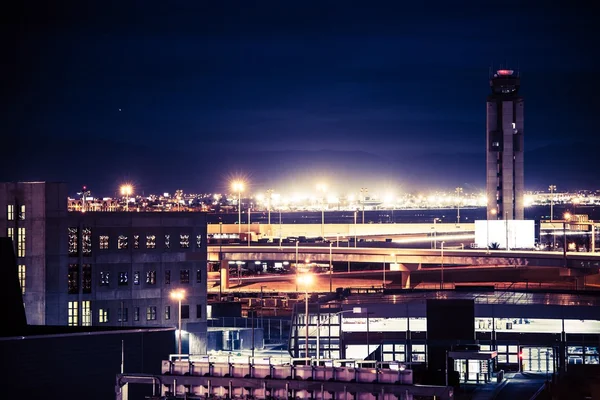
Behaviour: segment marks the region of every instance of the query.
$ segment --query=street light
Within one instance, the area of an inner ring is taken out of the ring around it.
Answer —
[[[433,244],[433,248],[436,249],[437,247],[437,236],[436,223],[437,221],[441,221],[441,219],[436,217],[436,218],[433,219],[434,240]]]
[[[332,292],[332,276],[333,272],[332,265],[332,248],[333,242],[330,242],[329,251],[330,255],[329,253],[329,288],[331,294]]]
[[[362,209],[362,224],[364,224],[365,223],[364,212],[366,196],[367,192],[368,194],[368,189],[366,188],[361,188],[360,191],[361,195]]]
[[[463,191],[463,188],[461,187],[457,187],[455,190],[457,194],[457,224],[460,224],[460,196]]]
[[[572,216],[569,212],[565,212],[563,216],[564,217],[563,224],[563,262],[565,269],[567,266],[567,249],[568,245],[566,235],[566,228],[567,222],[569,222]]]
[[[489,254],[490,254],[490,249],[489,230],[489,216],[486,222],[486,231],[487,229],[486,238],[486,253]],[[490,210],[490,214],[493,216],[495,216],[497,214],[497,210],[495,208]]]
[[[296,292],[298,292],[298,277],[299,279],[298,270],[298,248],[299,242],[298,238],[296,238],[295,247],[295,260],[296,278]]]
[[[309,307],[308,288],[313,282],[313,275],[309,273],[304,273],[297,278],[297,283],[304,285],[305,293],[305,349],[306,365],[309,365]]]
[[[444,255],[443,250],[444,252],[444,247],[445,241],[442,241],[441,244],[441,277],[440,288],[443,289],[444,287]]]
[[[241,236],[241,193],[244,189],[244,182],[238,180],[233,182],[232,185],[233,190],[237,192],[238,198],[238,232]]]
[[[271,226],[271,202],[273,190],[272,189],[268,189],[267,192],[268,210],[268,219],[269,229],[271,229],[270,224]]]
[[[357,245],[357,211],[354,211],[354,247],[358,246]],[[364,221],[364,216],[363,219]]]
[[[123,197],[125,197],[126,207],[127,212],[128,210],[129,196],[131,196],[133,192],[133,186],[130,184],[124,184],[120,186],[120,192]]]
[[[550,184],[549,189],[551,196],[550,201],[551,199],[551,205],[550,212],[551,222],[553,219],[553,211],[554,199],[554,195],[553,195],[556,190],[556,185],[551,185]]]
[[[178,301],[178,357],[181,361],[182,347],[182,317],[181,315],[182,301],[185,297],[185,290],[179,289],[180,290],[175,290],[170,293],[171,298]]]
[[[324,219],[325,199],[325,193],[327,189],[327,185],[323,183],[319,183],[321,184],[317,184],[317,190],[321,192],[322,192],[322,211],[321,232],[321,237],[324,237]]]
[[[322,324],[326,323],[332,318],[338,315],[349,312],[356,313],[360,313],[360,307],[356,307],[350,310],[342,310],[330,315],[330,316],[321,322],[318,318],[317,321],[317,327],[316,331],[317,335],[316,340],[316,344],[317,352],[316,356],[317,362],[317,366],[320,359],[320,331]]]

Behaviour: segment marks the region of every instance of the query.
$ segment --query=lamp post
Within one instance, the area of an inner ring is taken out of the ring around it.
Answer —
[[[272,229],[270,228],[271,222],[271,200],[273,191],[272,189],[268,189],[267,192],[268,210],[268,219],[269,229]]]
[[[241,181],[234,181],[232,185],[233,189],[237,192],[238,198],[238,232],[241,236],[241,193],[244,189],[244,183]]]
[[[563,224],[563,242],[564,240],[563,247],[563,262],[565,269],[567,266],[567,250],[568,246],[566,234],[566,226],[568,222],[569,222],[571,218],[571,214],[568,212],[566,212],[563,217],[564,217]]]
[[[313,280],[313,275],[309,273],[305,273],[297,278],[297,282],[304,285],[305,293],[305,356],[306,360],[305,364],[309,366],[309,308],[308,287],[312,284]]]
[[[172,291],[170,295],[172,299],[177,300],[178,302],[178,359],[181,360],[182,348],[182,317],[181,315],[182,301],[185,297],[185,291],[182,289]]]
[[[358,246],[357,245],[356,243],[357,241],[357,211],[354,211],[354,247]],[[364,221],[364,216],[363,219]]]
[[[362,211],[362,224],[366,223],[365,222],[365,217],[364,213],[366,196],[368,189],[366,188],[361,188],[360,191],[361,195]]]
[[[556,190],[556,185],[551,185],[550,184],[549,189],[551,195],[550,199],[551,201],[550,214],[551,223],[553,219],[553,213],[554,197],[554,193]]]
[[[251,243],[251,205],[249,205],[248,208],[248,226],[247,241],[249,247]]]
[[[121,185],[120,190],[121,195],[125,198],[126,211],[130,210],[129,209],[128,206],[129,200],[129,196],[131,196],[133,192],[133,186],[130,184],[125,184]]]
[[[299,243],[298,239],[296,239],[295,248],[295,260],[296,278],[296,292],[298,292],[298,281],[299,277],[298,272],[298,247]]]
[[[443,289],[444,287],[444,247],[445,241],[442,241],[441,244],[441,277],[440,288]]]
[[[508,211],[505,211],[505,224],[506,242],[506,250],[508,251],[510,250],[509,243],[509,224],[508,215]]]
[[[333,272],[332,265],[332,248],[333,242],[330,242],[329,251],[329,289],[331,294],[332,292],[332,276]]]
[[[383,268],[382,272],[383,272],[382,284],[382,288],[385,289],[385,280],[386,266],[385,259],[386,255],[384,253],[383,258]]]
[[[325,200],[325,193],[327,189],[327,188],[326,184],[322,183],[321,183],[317,185],[317,190],[321,192],[322,193],[321,208],[322,213],[321,228],[321,237],[324,237],[324,220]]]
[[[455,190],[457,194],[457,224],[460,224],[460,196],[463,191],[463,188],[461,187],[457,187]]]
[[[490,223],[489,217],[486,222],[486,231],[487,229],[486,236],[486,253],[489,254],[490,254],[490,249],[489,230],[489,221]],[[490,214],[493,216],[495,216],[497,214],[497,210],[495,208],[490,210]]]
[[[441,219],[437,218],[434,218],[433,221],[434,239],[433,248],[436,249],[437,247],[437,237],[436,222]]]
[[[317,326],[316,333],[317,333],[316,342],[317,354],[316,352],[317,366],[320,359],[320,331],[322,324],[326,323],[327,322],[332,318],[338,315],[349,312],[356,313],[357,313],[356,310],[360,310],[360,307],[356,307],[351,310],[342,310],[330,315],[330,316],[321,322],[318,318],[317,322]]]

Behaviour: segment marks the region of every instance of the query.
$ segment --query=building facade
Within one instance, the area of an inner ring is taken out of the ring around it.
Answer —
[[[206,242],[206,217],[204,213],[98,212],[67,212],[67,188],[65,184],[38,182],[34,183],[0,183],[0,230],[13,239],[28,323],[34,325],[42,325],[152,327],[179,326],[179,301],[171,298],[170,293],[176,290],[184,290],[185,294],[181,302],[181,315],[182,331],[188,332],[187,325],[193,326],[193,332],[199,340],[195,351],[202,351],[206,340],[207,259]]]
[[[520,81],[518,74],[511,70],[499,70],[489,79],[492,92],[487,99],[486,146],[486,176],[488,205],[487,210],[487,219],[495,219],[520,220],[524,219],[524,103],[523,98],[519,95]]]

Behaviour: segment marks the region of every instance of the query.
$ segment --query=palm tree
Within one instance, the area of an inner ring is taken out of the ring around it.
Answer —
[[[500,249],[500,244],[497,242],[493,242],[489,244],[488,248],[491,250],[496,250]]]

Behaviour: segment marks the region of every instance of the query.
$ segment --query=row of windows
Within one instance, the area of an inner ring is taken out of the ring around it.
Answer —
[[[15,205],[10,204],[8,205],[7,206],[7,220],[10,221],[14,221],[15,219]],[[18,218],[20,220],[25,220],[25,205],[20,205],[19,209]]]
[[[26,235],[26,229],[23,227],[19,227],[17,233],[17,257],[25,257],[26,253],[25,243]],[[7,230],[7,237],[11,238],[14,243],[15,241],[15,232],[14,228],[10,227]]]
[[[68,294],[78,294],[80,290],[80,284],[82,293],[87,294],[92,293],[92,268],[91,264],[83,264],[80,272],[79,264],[69,264],[68,269],[67,283]],[[128,286],[130,283],[130,275],[127,270],[118,272],[116,281],[118,286]],[[99,278],[99,286],[110,286],[112,275],[110,271],[100,271]],[[148,285],[157,285],[157,274],[156,270],[145,271],[145,283]],[[181,269],[179,272],[179,284],[190,284],[191,273],[189,269]],[[140,285],[142,281],[142,271],[133,271],[132,285]],[[164,284],[171,284],[171,270],[164,270]],[[202,283],[202,269],[196,269],[196,283]],[[25,268],[23,265],[23,276],[22,287],[24,292]],[[79,278],[81,272],[81,282]]]
[[[128,250],[130,246],[134,249],[140,249],[142,244],[145,242],[145,249],[157,249],[157,236],[151,234],[145,235],[145,239],[136,234],[131,237],[124,235],[117,236],[117,249],[122,250]],[[75,227],[68,227],[68,255],[75,256],[79,255],[79,243],[78,239],[79,233],[79,228]],[[92,251],[92,230],[88,227],[82,228],[81,247],[82,254],[85,256],[90,256]],[[110,237],[107,235],[99,235],[99,250],[110,250]],[[190,248],[190,234],[179,234],[179,248]],[[170,234],[164,234],[164,249],[170,249],[172,243]],[[200,248],[202,244],[202,234],[196,235],[196,247]]]
[[[98,311],[98,323],[103,324],[107,324],[111,322],[111,314],[109,308],[100,308]],[[156,321],[158,317],[156,306],[148,306],[145,310],[145,321]],[[128,322],[129,317],[128,308],[126,307],[117,307],[117,318],[116,322]],[[181,305],[181,319],[190,319],[190,305]],[[133,321],[140,321],[141,315],[140,307],[133,307]],[[164,320],[171,320],[171,305],[164,306]],[[202,310],[203,308],[202,304],[196,304],[196,318],[201,319],[203,314]]]

